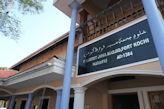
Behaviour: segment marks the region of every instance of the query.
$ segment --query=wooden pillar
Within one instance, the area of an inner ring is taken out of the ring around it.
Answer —
[[[80,18],[80,24],[82,24],[87,21],[88,17],[88,13],[84,8],[83,10],[79,12]],[[87,34],[88,30],[87,32],[88,28],[87,30],[88,26],[86,24],[82,29],[81,33],[82,31],[81,36],[82,34],[81,38],[82,37],[81,39],[83,40],[82,43],[86,41],[87,39]]]
[[[83,10],[79,12],[80,18],[80,24],[82,24],[86,21],[87,21],[88,16],[88,12],[84,9]]]

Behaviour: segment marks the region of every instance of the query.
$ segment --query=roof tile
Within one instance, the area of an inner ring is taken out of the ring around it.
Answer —
[[[1,79],[5,79],[18,73],[17,71],[11,70],[0,70],[0,77]]]

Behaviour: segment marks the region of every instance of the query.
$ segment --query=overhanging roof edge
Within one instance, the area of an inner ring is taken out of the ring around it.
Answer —
[[[68,37],[68,33],[70,32],[68,32],[64,34],[60,37],[56,39],[44,46],[39,49],[28,56],[17,62],[17,63],[10,67],[10,69],[13,69],[21,64],[26,61],[40,53],[52,46],[61,41]]]

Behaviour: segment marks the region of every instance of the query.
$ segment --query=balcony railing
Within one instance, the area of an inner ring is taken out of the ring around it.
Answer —
[[[106,9],[102,12],[95,16],[90,19],[89,19],[84,23],[80,25],[80,27],[82,31],[82,43],[84,43],[95,38],[100,36],[114,29],[118,28],[118,27],[123,25],[131,21],[144,15],[145,15],[144,9],[141,0],[120,0],[120,1]],[[159,7],[163,13],[164,16],[164,4],[163,0],[157,0]]]

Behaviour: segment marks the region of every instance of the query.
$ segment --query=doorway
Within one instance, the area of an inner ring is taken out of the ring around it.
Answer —
[[[21,103],[20,109],[25,109],[26,104],[26,100],[22,100]]]
[[[73,109],[74,99],[74,97],[70,97],[69,105],[69,109]]]
[[[123,94],[117,95],[119,94],[115,95],[112,95],[113,107],[113,109],[141,109],[139,107],[139,103],[137,94],[135,93],[131,93],[133,94]]]
[[[51,98],[47,97],[42,97],[40,100],[40,105],[39,109],[50,109],[48,107],[49,103],[49,99]]]

